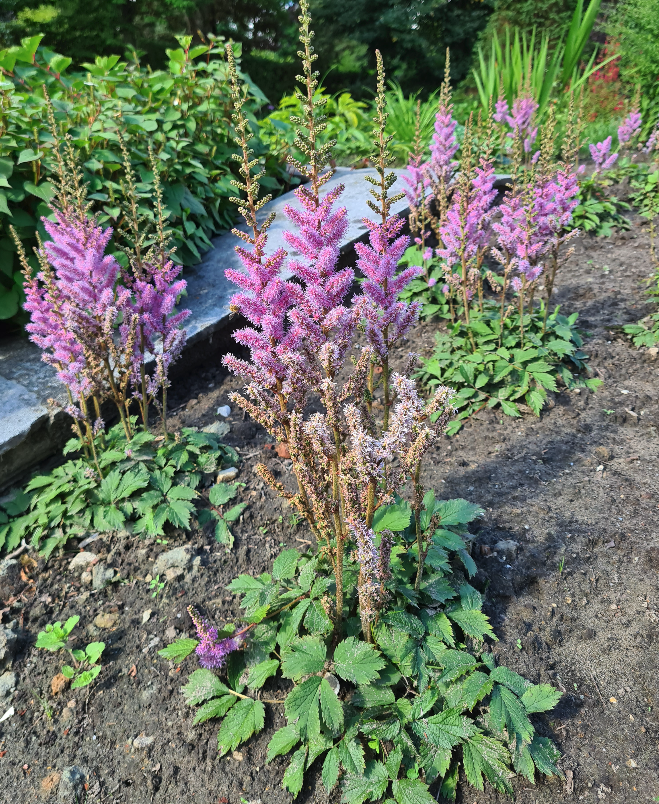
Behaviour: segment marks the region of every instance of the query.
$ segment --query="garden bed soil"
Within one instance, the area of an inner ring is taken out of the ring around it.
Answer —
[[[535,717],[538,731],[554,739],[562,751],[564,779],[514,780],[519,804],[557,804],[561,802],[648,802],[659,796],[658,605],[659,555],[657,430],[659,426],[659,361],[653,350],[635,350],[620,328],[652,311],[641,284],[652,273],[646,228],[637,224],[613,241],[582,238],[559,279],[557,298],[565,312],[578,311],[593,372],[605,382],[596,393],[583,389],[555,394],[539,419],[527,413],[520,420],[483,410],[455,438],[444,438],[426,465],[423,481],[443,498],[466,497],[487,511],[475,528],[476,586],[486,594],[486,608],[499,640],[493,646],[498,661],[535,682],[550,682],[565,692],[557,710]],[[0,803],[74,801],[71,765],[86,773],[81,802],[224,804],[290,802],[280,785],[287,758],[265,765],[266,745],[283,720],[283,708],[268,704],[265,731],[222,760],[217,760],[217,722],[196,726],[179,690],[197,663],[192,655],[179,668],[156,655],[173,638],[193,632],[185,607],[198,603],[217,623],[235,620],[239,608],[226,586],[238,573],[264,573],[284,546],[312,547],[307,529],[289,522],[290,513],[252,471],[257,461],[265,461],[278,477],[291,482],[290,462],[275,453],[263,429],[234,410],[226,440],[242,454],[240,498],[250,504],[234,528],[235,547],[229,552],[203,531],[167,534],[168,545],[126,536],[94,541],[86,547],[106,566],[117,569],[120,580],[96,592],[68,568],[75,551],[36,567],[24,558],[24,573],[35,580],[2,614],[2,622],[15,621],[19,637],[12,669],[18,676],[18,689],[1,703],[0,718],[11,705],[16,713],[0,725]],[[51,682],[64,661],[33,646],[37,634],[48,623],[79,614],[78,641],[105,640],[103,671],[92,688],[52,694]],[[221,368],[219,355],[175,390],[172,425],[204,426],[217,420],[216,409],[239,384]],[[191,549],[155,599],[148,583],[156,556],[184,544]],[[298,800],[304,804],[339,801],[338,790],[327,796],[314,765]],[[435,324],[421,324],[398,358],[410,347],[429,355]],[[466,804],[502,801],[490,788],[481,793],[461,783],[457,800]],[[267,698],[283,697],[287,681],[266,684]]]

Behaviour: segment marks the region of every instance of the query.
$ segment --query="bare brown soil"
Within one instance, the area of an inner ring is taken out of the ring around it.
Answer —
[[[536,682],[549,681],[565,692],[558,708],[535,721],[540,732],[554,738],[563,753],[564,780],[514,783],[519,804],[651,802],[659,793],[659,596],[659,465],[657,459],[659,416],[659,360],[647,350],[636,351],[619,328],[650,312],[641,282],[651,274],[646,229],[636,226],[613,241],[583,238],[560,279],[557,299],[565,312],[578,311],[593,371],[605,381],[596,393],[583,390],[557,394],[538,420],[530,414],[516,420],[482,411],[457,437],[445,439],[426,466],[424,481],[444,498],[463,496],[484,506],[487,514],[478,525],[474,552],[479,571],[474,583],[486,593],[486,606],[499,639],[494,648],[499,661]],[[191,629],[185,606],[199,603],[219,624],[238,616],[236,603],[225,587],[236,574],[265,572],[282,546],[309,547],[307,530],[289,523],[290,514],[253,473],[253,464],[264,459],[281,479],[290,479],[290,464],[263,447],[269,439],[257,425],[237,411],[230,416],[231,431],[225,440],[241,451],[241,497],[250,504],[234,531],[237,543],[230,553],[201,531],[169,534],[167,546],[129,537],[95,541],[87,547],[118,571],[122,580],[94,593],[67,569],[75,550],[39,569],[36,587],[4,613],[3,623],[16,619],[21,641],[12,669],[19,675],[19,687],[0,712],[13,705],[17,714],[0,725],[0,803],[56,802],[60,772],[71,764],[90,770],[84,801],[169,804],[250,804],[291,801],[279,787],[287,759],[265,766],[265,749],[273,731],[283,724],[283,713],[269,705],[265,731],[226,759],[217,760],[215,722],[192,727],[193,716],[178,690],[196,664],[192,656],[178,670],[157,656],[158,649]],[[103,670],[93,689],[51,694],[51,681],[63,662],[32,646],[44,624],[79,613],[81,639],[104,639],[108,645]],[[219,356],[178,386],[173,425],[207,425],[238,384],[220,367]],[[152,597],[146,580],[157,554],[187,543],[201,560]],[[309,804],[339,801],[336,790],[329,799],[313,769],[298,801]],[[492,790],[480,793],[461,784],[458,800],[466,804],[503,801]],[[432,346],[434,325],[420,325],[411,340],[411,348],[428,353]],[[93,624],[98,614],[116,615],[109,628]],[[133,741],[141,735],[156,738],[145,748],[134,748]],[[505,539],[518,543],[503,552],[494,546]]]

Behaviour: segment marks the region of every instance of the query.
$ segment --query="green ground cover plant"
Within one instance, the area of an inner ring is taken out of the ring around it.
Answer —
[[[44,557],[65,546],[69,538],[83,538],[87,532],[112,533],[129,530],[146,537],[163,536],[165,525],[189,529],[198,504],[209,503],[201,493],[220,468],[238,465],[238,456],[234,449],[220,443],[217,436],[189,428],[165,438],[148,432],[137,432],[133,439],[127,440],[121,425],[115,425],[105,435],[97,438],[96,446],[103,478],[98,473],[95,464],[83,455],[67,461],[47,474],[35,476],[11,501],[0,506],[0,548],[10,552],[24,539]],[[233,541],[227,523],[233,521],[230,511],[222,515],[218,507],[216,535],[219,541],[231,545]],[[219,484],[210,489],[211,504],[218,506],[220,498],[236,494],[236,484]],[[72,438],[64,449],[64,454],[82,452],[82,443]],[[205,508],[199,512],[200,524],[205,524]]]
[[[322,762],[322,782],[330,793],[339,785],[341,799],[348,804],[383,801],[399,804],[431,804],[439,793],[455,800],[461,767],[469,783],[481,791],[487,780],[497,791],[510,793],[514,771],[533,781],[537,772],[559,776],[557,748],[536,727],[530,718],[554,707],[562,695],[547,684],[533,685],[513,671],[497,666],[485,640],[497,639],[482,608],[483,597],[469,581],[477,570],[470,553],[469,524],[483,514],[478,505],[464,499],[440,500],[421,481],[421,460],[443,434],[454,412],[452,389],[439,386],[427,402],[422,401],[410,376],[415,358],[401,374],[390,371],[390,348],[414,325],[420,308],[399,300],[398,293],[421,269],[397,265],[410,239],[401,234],[403,221],[391,215],[393,174],[387,120],[383,61],[377,52],[378,77],[370,206],[376,219],[367,221],[370,243],[357,246],[363,293],[347,304],[354,271],[338,268],[338,241],[347,223],[345,210],[335,208],[342,188],[320,195],[332,171],[322,171],[331,157],[331,145],[318,138],[325,124],[318,96],[307,1],[301,0],[300,36],[304,83],[298,93],[304,114],[296,123],[302,160],[294,164],[309,181],[295,192],[300,206],[285,213],[298,228],[285,237],[301,256],[292,267],[301,284],[288,283],[279,275],[284,255],[267,253],[266,228],[256,218],[259,173],[254,174],[238,79],[234,86],[236,132],[243,154],[240,207],[250,229],[242,255],[244,271],[229,274],[240,290],[233,300],[251,324],[234,337],[251,348],[251,361],[226,356],[225,363],[233,372],[252,379],[246,396],[231,397],[289,449],[298,490],[288,490],[261,464],[257,473],[304,519],[317,541],[317,552],[282,551],[267,574],[238,576],[227,588],[241,596],[242,624],[218,629],[189,607],[198,638],[179,639],[159,652],[162,659],[181,662],[194,652],[201,663],[182,689],[188,704],[197,708],[195,723],[219,719],[218,752],[222,757],[265,728],[265,706],[282,706],[287,722],[270,740],[267,758],[291,754],[282,785],[297,798],[310,765]],[[279,675],[293,684],[284,697],[270,698],[268,680]],[[309,395],[319,396],[323,412],[303,414]],[[367,346],[355,348],[359,330],[365,332]],[[338,374],[347,363],[349,378],[339,386]]]
[[[34,270],[37,264],[32,255],[38,237],[49,239],[39,218],[52,215],[48,205],[53,197],[55,170],[54,139],[44,92],[50,95],[58,138],[68,132],[81,164],[89,198],[102,223],[116,229],[113,250],[122,260],[121,247],[127,245],[126,215],[121,203],[124,162],[120,139],[124,142],[136,178],[135,190],[140,211],[152,216],[150,201],[155,195],[154,169],[162,186],[163,209],[174,247],[172,259],[183,265],[195,264],[210,246],[210,237],[232,226],[231,145],[228,136],[229,125],[226,63],[221,38],[192,47],[192,37],[179,37],[179,47],[167,50],[168,68],[155,71],[141,65],[136,56],[124,60],[116,56],[98,57],[95,62],[78,65],[41,45],[42,36],[33,36],[18,46],[0,51],[0,320],[16,316],[24,299],[21,269],[9,226],[15,228]],[[255,85],[246,83],[249,101],[246,113],[256,127],[255,113],[267,101]],[[271,175],[263,181],[271,190],[280,187],[276,160],[270,160]]]
[[[62,675],[71,681],[71,689],[75,689],[88,686],[94,681],[101,671],[100,660],[106,644],[102,642],[91,642],[83,649],[72,649],[66,646],[72,631],[79,621],[79,615],[71,616],[64,624],[60,622],[46,625],[45,630],[38,633],[36,647],[53,652],[64,650],[69,653],[73,665],[64,665],[61,670]]]

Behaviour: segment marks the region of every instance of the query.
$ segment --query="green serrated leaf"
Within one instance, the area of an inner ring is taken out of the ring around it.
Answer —
[[[357,684],[365,684],[379,678],[378,671],[385,667],[385,663],[382,657],[370,644],[359,641],[354,637],[349,637],[337,645],[334,655],[334,671],[342,678]]]
[[[340,760],[338,748],[334,747],[327,754],[324,761],[321,776],[322,782],[329,794],[337,783],[340,767]]]
[[[233,695],[229,694],[218,698],[214,698],[201,706],[197,711],[193,723],[197,724],[205,722],[210,719],[223,717],[228,711],[239,699]]]
[[[327,651],[325,644],[316,637],[312,636],[305,636],[290,643],[282,655],[282,673],[284,677],[297,681],[304,676],[321,672],[324,667]]]
[[[157,652],[162,658],[179,663],[189,656],[196,648],[199,644],[197,640],[189,638],[184,639],[179,639]]]
[[[240,699],[229,711],[222,723],[218,735],[218,747],[219,755],[223,756],[230,751],[234,750],[243,742],[249,739],[254,733],[262,730],[264,723],[264,704],[260,701],[249,699]]]
[[[246,682],[246,686],[251,689],[257,689],[261,688],[267,679],[276,674],[279,667],[279,661],[276,659],[270,659],[250,667]]]
[[[293,578],[297,567],[297,563],[299,559],[299,554],[297,550],[293,549],[288,549],[281,552],[274,562],[272,573],[273,577],[278,580],[283,580]]]
[[[384,794],[389,784],[389,778],[385,766],[380,762],[370,760],[366,765],[363,775],[348,774],[343,783],[343,790],[342,801],[346,804],[363,804],[367,801],[378,801]]]
[[[539,684],[527,688],[523,694],[521,700],[527,713],[542,712],[550,710],[556,706],[562,695],[561,691],[557,690],[548,684]]]
[[[482,640],[485,635],[497,641],[497,639],[486,615],[481,610],[470,610],[458,609],[453,611],[447,611],[448,617],[460,627],[465,634],[475,639]]]
[[[436,804],[436,800],[430,793],[426,784],[420,780],[408,779],[400,779],[392,783],[392,791],[397,804]]]
[[[267,749],[267,754],[266,763],[269,763],[274,757],[288,753],[300,740],[300,736],[297,728],[293,725],[288,725],[281,728],[274,734],[269,743]]]
[[[320,676],[314,675],[293,688],[286,698],[285,705],[285,713],[290,724],[295,724],[302,739],[307,735],[307,724],[311,715],[315,711],[317,718],[319,692],[321,680]]]
[[[186,685],[181,689],[188,705],[196,705],[212,698],[219,697],[229,693],[229,689],[219,679],[214,673],[207,669],[198,669],[191,674]]]
[[[293,755],[290,763],[284,775],[282,782],[282,786],[289,791],[295,799],[302,789],[307,753],[307,746],[303,746],[296,751]]]
[[[323,721],[331,733],[337,736],[343,728],[344,719],[342,703],[332,689],[327,680],[324,677],[321,682],[320,691],[320,704]]]

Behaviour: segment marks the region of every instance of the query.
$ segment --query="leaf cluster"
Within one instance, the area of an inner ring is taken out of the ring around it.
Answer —
[[[79,537],[91,528],[100,533],[132,528],[136,533],[148,536],[162,536],[165,523],[187,529],[195,509],[193,501],[199,498],[198,486],[223,465],[237,464],[238,456],[233,448],[220,444],[217,435],[186,428],[174,437],[164,441],[148,432],[139,432],[129,443],[120,424],[96,440],[99,465],[105,476],[99,477],[91,462],[82,457],[73,458],[45,475],[37,475],[0,510],[0,548],[11,552],[24,538],[45,557],[74,537]],[[64,454],[79,451],[82,445],[76,438],[66,444]]]
[[[59,621],[53,624],[46,625],[45,630],[37,635],[36,647],[53,652],[65,649],[70,655],[74,665],[63,665],[61,672],[66,678],[72,681],[71,690],[90,685],[99,674],[102,666],[98,663],[105,648],[105,642],[91,642],[83,649],[69,649],[67,643],[73,629],[79,621],[80,617],[76,615],[71,617],[63,624]]]
[[[208,670],[194,670],[183,690],[187,704],[197,707],[196,723],[219,717],[218,750],[221,757],[264,728],[265,709],[261,691],[268,679],[279,673],[294,684],[282,702],[287,723],[272,736],[267,751],[267,762],[280,755],[291,754],[282,785],[296,798],[312,763],[322,760],[322,782],[330,792],[339,784],[345,804],[382,801],[410,804],[432,803],[429,785],[436,785],[445,797],[454,799],[460,765],[470,783],[482,791],[485,779],[499,791],[509,793],[513,769],[533,782],[536,771],[560,776],[556,763],[559,753],[549,740],[536,734],[530,715],[553,708],[561,695],[548,685],[533,685],[505,667],[496,667],[492,654],[485,649],[484,638],[496,639],[482,607],[482,596],[466,579],[477,571],[469,552],[468,524],[483,512],[467,500],[438,501],[430,491],[425,495],[418,525],[427,530],[435,523],[425,561],[422,584],[415,590],[415,515],[407,502],[398,501],[378,510],[372,526],[378,538],[385,531],[395,534],[387,601],[372,628],[373,644],[366,642],[356,610],[359,567],[346,550],[344,569],[344,633],[333,640],[329,613],[336,601],[332,569],[324,556],[299,555],[293,548],[282,551],[269,574],[239,576],[227,588],[240,595],[245,621],[253,626],[244,652],[230,654],[223,679]],[[196,640],[179,640],[159,652],[164,659],[181,661],[195,649]]]
[[[457,395],[454,403],[459,413],[446,430],[448,434],[455,434],[468,419],[480,410],[499,408],[506,416],[521,416],[520,403],[526,404],[537,417],[546,403],[547,391],[558,391],[557,379],[569,388],[582,385],[594,390],[602,383],[599,379],[579,376],[587,367],[587,354],[582,350],[583,342],[576,325],[577,312],[568,317],[561,315],[559,306],[548,316],[543,330],[543,307],[524,314],[524,345],[520,340],[520,314],[514,311],[505,319],[502,334],[500,330],[500,311],[498,305],[486,302],[483,315],[473,311],[468,325],[461,322],[448,326],[448,332],[436,334],[436,347],[431,357],[424,360],[420,372],[423,382],[429,386],[448,385],[456,389]]]
[[[115,228],[115,246],[127,245],[122,239],[123,213],[121,204],[123,165],[119,136],[125,141],[137,181],[136,190],[140,214],[153,221],[150,201],[156,193],[149,149],[152,145],[164,194],[165,216],[175,250],[173,259],[185,265],[194,265],[211,246],[210,238],[232,225],[231,184],[233,178],[230,105],[227,68],[221,41],[190,47],[190,37],[179,37],[180,48],[168,50],[168,69],[155,70],[113,56],[97,57],[95,62],[72,67],[72,61],[41,46],[42,35],[25,39],[21,46],[0,51],[0,320],[14,317],[23,301],[22,278],[15,248],[8,226],[14,225],[28,255],[32,255],[37,236],[48,239],[40,219],[52,215],[47,205],[53,194],[54,155],[43,90],[47,90],[53,102],[56,123],[61,135],[69,133],[82,165],[90,199],[101,223]],[[245,111],[253,128],[258,131],[255,114],[267,98],[243,75],[248,94]],[[263,180],[273,190],[281,185],[271,175]],[[282,173],[272,159],[270,173]],[[259,158],[264,156],[262,145],[256,140]]]
[[[208,497],[209,507],[199,512],[198,521],[200,526],[210,523],[214,523],[214,534],[218,543],[226,545],[228,549],[233,546],[234,540],[229,525],[239,518],[247,506],[246,501],[232,505],[225,510],[225,506],[234,498],[243,484],[235,483],[219,483],[210,489]]]
[[[606,192],[612,181],[599,177],[591,177],[579,181],[579,203],[573,211],[573,226],[600,237],[610,237],[614,229],[625,230],[630,228],[629,221],[620,213],[631,208],[628,203]]]

